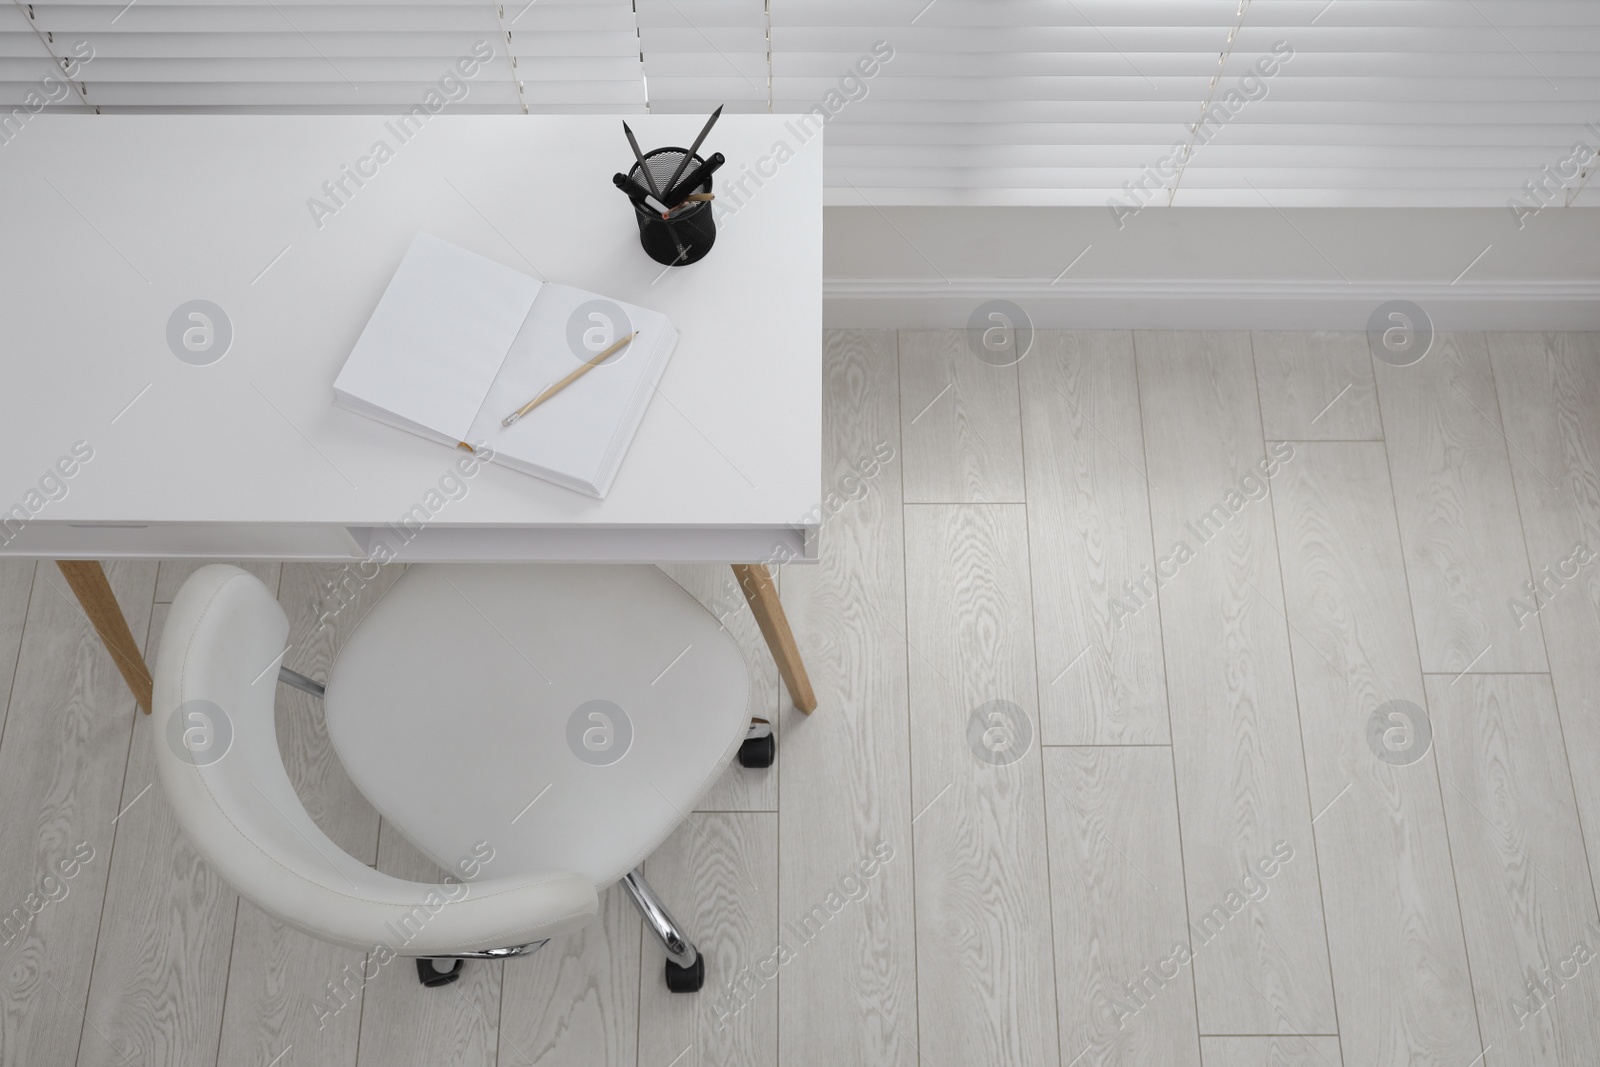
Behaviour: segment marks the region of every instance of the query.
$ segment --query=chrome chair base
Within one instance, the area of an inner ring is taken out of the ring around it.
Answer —
[[[705,972],[704,959],[663,904],[645,879],[640,868],[635,868],[622,878],[621,882],[666,953],[665,976],[667,987],[673,992],[697,992],[703,987]]]
[[[646,923],[665,949],[668,959],[685,968],[693,966],[698,957],[697,949],[688,939],[645,879],[640,868],[634,868],[621,881]]]

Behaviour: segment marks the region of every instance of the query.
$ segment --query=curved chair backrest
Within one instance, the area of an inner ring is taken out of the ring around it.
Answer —
[[[396,950],[396,955],[433,955],[527,943],[584,923],[595,911],[594,887],[580,877],[559,872],[473,883],[470,904],[463,884],[417,884],[379,873],[340,849],[313,822],[295,793],[278,750],[273,714],[279,667],[288,643],[288,619],[265,585],[235,566],[209,565],[196,572],[177,593],[166,623],[154,672],[155,744],[159,776],[180,824],[198,851],[237,891],[272,916],[313,936],[354,947],[394,946],[396,924],[427,908],[427,931]],[[445,917],[438,898],[453,905]]]

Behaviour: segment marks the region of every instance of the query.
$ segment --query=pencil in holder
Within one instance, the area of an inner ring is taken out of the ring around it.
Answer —
[[[707,254],[715,241],[716,229],[710,202],[699,201],[684,204],[664,219],[661,213],[635,201],[634,207],[642,245],[647,254],[658,263],[670,266],[684,265],[696,262]],[[687,154],[683,148],[665,147],[645,153],[643,159],[656,188],[666,193],[665,187]],[[645,189],[651,187],[636,162],[627,175]],[[705,161],[695,154],[683,168],[683,173],[688,174]],[[713,178],[709,177],[690,193],[711,193]]]

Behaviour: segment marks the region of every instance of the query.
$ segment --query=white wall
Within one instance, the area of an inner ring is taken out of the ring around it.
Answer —
[[[835,206],[825,210],[825,320],[829,326],[964,326],[971,311],[986,298],[1012,299],[1041,327],[1364,329],[1371,311],[1388,299],[1410,299],[1425,308],[1439,329],[1600,329],[1600,208],[1552,206],[1525,220],[1520,230],[1510,209],[1382,209],[1148,208],[1118,224],[1107,208]]]

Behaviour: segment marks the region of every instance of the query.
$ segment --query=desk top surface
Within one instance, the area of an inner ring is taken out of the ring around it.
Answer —
[[[0,393],[0,511],[23,499],[80,440],[94,452],[36,517],[40,522],[391,524],[438,490],[463,454],[332,406],[331,384],[416,231],[426,230],[520,271],[666,312],[682,337],[607,500],[595,500],[501,467],[481,469],[432,518],[444,526],[799,527],[820,498],[821,280],[821,136],[804,141],[777,116],[724,115],[702,149],[728,158],[715,180],[719,221],[716,245],[700,263],[666,270],[643,254],[631,207],[609,180],[632,161],[617,116],[459,116],[441,113],[409,128],[382,116],[36,116],[0,150],[0,299],[5,387]],[[221,307],[234,334],[225,356],[206,366],[183,361],[168,347],[168,320],[179,306],[200,298]],[[628,116],[644,150],[692,141],[704,116]]]

